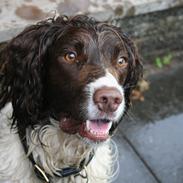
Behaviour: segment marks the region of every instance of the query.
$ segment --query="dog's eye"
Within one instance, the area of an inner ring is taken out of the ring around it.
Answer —
[[[120,57],[117,62],[118,67],[126,67],[127,65],[127,59],[124,57]]]
[[[67,62],[72,63],[76,61],[77,55],[75,52],[70,52],[66,53],[64,57]]]

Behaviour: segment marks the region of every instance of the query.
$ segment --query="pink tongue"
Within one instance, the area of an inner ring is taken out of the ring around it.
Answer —
[[[96,122],[92,121],[94,122],[89,122],[89,127],[92,131],[100,133],[108,133],[109,127],[109,123]]]

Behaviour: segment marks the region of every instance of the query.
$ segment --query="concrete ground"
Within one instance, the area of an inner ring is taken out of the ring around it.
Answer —
[[[133,105],[133,109],[129,112],[127,117],[121,122],[119,130],[115,139],[117,142],[119,148],[120,170],[119,176],[115,183],[183,183],[183,108],[183,83],[182,78],[183,68],[183,64],[173,68],[166,68],[164,72],[149,77],[150,85],[150,90],[145,93],[145,102],[137,102]]]

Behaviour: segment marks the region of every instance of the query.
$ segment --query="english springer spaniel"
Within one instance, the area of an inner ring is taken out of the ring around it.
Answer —
[[[119,28],[104,23],[98,22],[93,19],[83,15],[79,15],[74,17],[68,17],[60,16],[56,18],[51,18],[28,27],[22,32],[6,44],[5,48],[1,51],[0,62],[0,80],[1,84],[0,99],[0,181],[11,183],[39,183],[43,182],[58,183],[83,183],[87,182],[92,183],[104,183],[111,182],[117,174],[117,152],[116,145],[111,139],[119,123],[126,112],[130,105],[130,95],[133,88],[142,74],[142,67],[135,46],[128,36],[122,32]]]

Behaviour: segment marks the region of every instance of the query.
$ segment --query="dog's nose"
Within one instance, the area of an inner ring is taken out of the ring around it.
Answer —
[[[95,91],[93,98],[94,102],[97,106],[100,111],[108,113],[111,112],[115,112],[117,110],[123,99],[122,95],[119,90],[113,87],[103,87]]]

